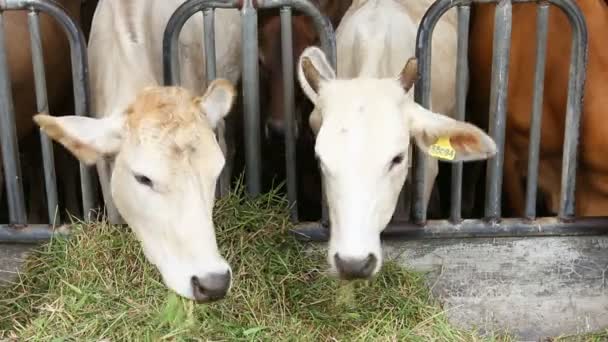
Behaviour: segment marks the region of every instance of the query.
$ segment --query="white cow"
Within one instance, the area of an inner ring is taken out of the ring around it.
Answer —
[[[414,102],[412,89],[417,73],[417,61],[411,58],[404,68],[404,63],[413,55],[418,22],[432,0],[372,0],[368,1],[354,1],[337,30],[338,77],[322,51],[315,47],[308,48],[301,56],[298,65],[298,77],[303,90],[315,105],[315,111],[311,114],[310,125],[317,135],[315,148],[326,188],[331,227],[328,257],[332,270],[345,279],[372,277],[380,268],[382,261],[380,234],[391,219],[398,197],[407,175],[410,152],[409,145],[411,136],[422,150],[453,161],[460,161],[484,159],[496,154],[496,146],[492,139],[477,127],[435,113],[451,113],[455,103],[454,95],[456,50],[456,35],[455,18],[442,19],[434,32],[432,70],[432,110],[427,110]],[[432,159],[427,171],[431,185],[437,173],[437,159]],[[432,188],[428,186],[425,196],[427,202]]]
[[[415,55],[415,46],[417,30],[423,15],[435,0],[359,0],[353,2],[337,30],[337,38],[338,76],[342,78],[363,77],[388,77],[396,75],[401,71],[404,61]],[[432,89],[431,110],[453,117],[456,101],[455,97],[457,49],[457,21],[455,10],[451,9],[441,18],[434,30],[432,44]],[[424,193],[424,202],[428,204],[435,179],[438,173],[438,165],[435,159],[427,158],[427,167],[425,171],[427,181]]]
[[[187,22],[180,36],[181,81],[184,88],[162,87],[162,39],[164,29],[171,15],[184,1],[170,0],[105,0],[100,2],[93,18],[88,49],[93,113],[100,118],[36,116],[36,121],[49,135],[60,142],[84,162],[97,163],[106,203],[109,211],[115,206],[142,244],[147,259],[158,268],[166,285],[181,295],[202,302],[224,297],[231,286],[231,268],[218,251],[212,219],[215,184],[226,160],[213,132],[231,108],[235,94],[234,84],[240,76],[241,30],[239,10],[216,10],[216,33],[217,75],[222,78],[206,86],[203,45],[203,18],[200,12]],[[111,181],[103,157],[111,158]],[[118,220],[115,212],[111,220]]]

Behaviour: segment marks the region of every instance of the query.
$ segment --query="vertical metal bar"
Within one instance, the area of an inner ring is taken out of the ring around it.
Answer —
[[[204,42],[205,56],[206,76],[207,86],[216,78],[216,62],[215,39],[215,23],[214,8],[203,8],[204,26]],[[216,185],[216,197],[223,197],[222,189],[227,189],[225,182],[230,180],[226,180],[226,174],[227,168],[223,168],[221,172],[220,176]],[[216,134],[218,137],[226,132],[219,132],[222,130],[217,127]]]
[[[0,139],[1,145],[7,196],[9,209],[9,219],[11,224],[26,224],[27,220],[26,215],[20,163],[19,158],[18,140],[15,123],[15,116],[12,95],[11,83],[7,58],[5,34],[4,29],[4,16],[2,11],[0,11]]]
[[[203,10],[204,22],[204,43],[206,58],[206,78],[208,84],[212,82],[216,77],[216,60],[215,41],[214,8],[206,8]]]
[[[512,18],[512,4],[510,0],[500,0],[496,6],[495,17],[495,25],[493,41],[493,53],[491,86],[490,109],[490,135],[497,144],[498,153],[495,157],[488,160],[487,165],[487,174],[485,208],[485,217],[492,220],[499,220],[501,213],[501,191],[503,176],[503,168],[505,137],[508,84],[508,77],[510,50]]]
[[[281,27],[282,70],[283,74],[284,100],[284,111],[286,126],[285,142],[286,154],[286,168],[287,194],[291,209],[290,215],[293,222],[297,222],[298,218],[298,209],[296,204],[297,198],[297,191],[296,152],[295,123],[294,74],[293,40],[292,23],[292,11],[290,7],[282,7],[280,11]]]
[[[210,8],[237,8],[240,0],[189,0],[180,5],[172,14],[168,21],[163,34],[162,52],[163,68],[163,83],[166,85],[180,85],[180,71],[178,54],[179,46],[179,37],[182,29],[188,19],[197,12]]]
[[[468,47],[470,12],[470,5],[462,5],[457,7],[458,19],[457,65],[456,76],[456,120],[465,121],[466,105],[466,100],[468,84]],[[462,196],[462,182],[463,166],[461,161],[452,165],[451,186],[451,205],[450,222],[457,223],[462,220],[461,206]]]
[[[416,56],[418,60],[418,69],[419,77],[414,88],[414,100],[425,108],[430,108],[431,76],[432,33],[440,17],[452,6],[444,1],[440,0],[432,4],[423,17],[417,33],[416,46]],[[421,224],[426,221],[427,204],[424,200],[424,193],[426,181],[425,168],[426,170],[426,156],[418,146],[412,144],[412,146],[416,146],[412,152],[414,161],[412,180],[411,217],[414,223]]]
[[[550,2],[557,4],[567,16],[570,22],[572,29],[572,34],[571,61],[569,73],[568,95],[566,112],[565,131],[562,165],[561,194],[560,198],[559,219],[570,219],[574,216],[575,212],[576,169],[577,165],[577,150],[579,139],[580,118],[584,93],[584,89],[586,74],[588,36],[586,23],[583,15],[576,2],[560,0],[551,0]]]
[[[530,136],[528,156],[528,163],[526,197],[525,217],[533,220],[536,216],[536,201],[538,181],[538,173],[540,146],[542,117],[543,111],[543,103],[545,67],[547,42],[549,3],[542,3],[537,7],[536,48],[533,105],[530,132]]]
[[[63,24],[68,33],[68,39],[70,44],[74,99],[75,109],[75,114],[79,116],[87,116],[90,111],[89,84],[87,59],[85,38],[83,33],[75,23],[63,11],[63,13],[69,20],[69,25]],[[92,213],[95,203],[95,197],[93,191],[93,176],[89,167],[82,163],[79,164],[80,173],[84,220],[89,221],[93,218]]]
[[[48,112],[48,105],[45,73],[40,26],[38,13],[35,9],[28,12],[28,24],[30,32],[30,36],[33,68],[35,80],[35,84],[37,108],[37,112]],[[44,132],[40,131],[45,185],[49,223],[58,223],[56,215],[58,208],[58,200],[53,145],[52,141]]]
[[[46,1],[24,1],[21,5],[31,7],[52,16],[59,22],[66,33],[70,47],[74,97],[76,115],[85,116],[89,114],[90,107],[88,69],[87,59],[86,42],[84,35],[81,29],[67,13],[66,10],[54,2]],[[92,211],[95,201],[94,202],[95,195],[93,187],[93,180],[90,168],[80,162],[80,172],[83,207],[83,212],[86,220],[92,219]]]
[[[242,53],[243,63],[243,72],[242,76],[243,84],[243,94],[245,111],[244,120],[246,164],[246,177],[248,193],[252,196],[256,196],[260,194],[261,190],[261,150],[260,127],[259,85],[258,66],[258,44],[257,11],[253,4],[253,0],[244,0],[242,10],[242,29],[243,49]]]

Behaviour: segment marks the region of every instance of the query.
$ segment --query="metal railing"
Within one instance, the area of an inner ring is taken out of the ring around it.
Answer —
[[[484,219],[461,219],[462,186],[462,162],[452,165],[452,171],[450,219],[426,221],[426,204],[423,199],[426,180],[424,172],[426,161],[421,151],[416,147],[413,174],[410,222],[391,222],[383,233],[383,237],[438,238],[576,235],[590,235],[608,232],[608,217],[590,217],[576,218],[574,210],[577,152],[581,111],[587,59],[587,30],[583,14],[574,1],[566,0],[550,0],[537,2],[533,0],[437,0],[425,13],[418,30],[416,46],[420,77],[415,86],[415,100],[426,108],[430,107],[431,57],[431,42],[433,30],[441,17],[451,8],[457,7],[458,21],[456,108],[456,119],[464,120],[466,99],[469,26],[470,12],[472,3],[496,3],[490,103],[490,134],[497,144],[499,154],[487,161],[485,208]],[[533,115],[530,134],[529,157],[526,198],[526,212],[524,218],[502,218],[500,210],[506,123],[509,53],[511,42],[512,4],[525,2],[538,3],[535,72],[534,76]],[[548,10],[550,5],[556,6],[566,15],[572,28],[572,50],[570,64],[562,170],[560,206],[558,217],[536,218],[536,193],[537,189],[544,72],[546,55]],[[326,241],[330,234],[325,224],[315,223],[301,223],[294,232],[303,240]]]
[[[40,25],[39,13],[47,14],[55,20],[65,32],[69,42],[72,70],[74,103],[76,115],[83,116],[89,114],[89,88],[85,37],[79,26],[61,5],[51,0],[0,0],[0,140],[2,147],[2,162],[3,162],[9,213],[9,223],[0,225],[0,242],[29,242],[48,239],[54,234],[53,224],[57,222],[58,198],[52,142],[44,133],[40,133],[49,224],[28,225],[25,207],[25,202],[18,151],[18,141],[15,122],[15,116],[8,63],[4,24],[4,12],[9,11],[27,11],[30,35],[33,67],[35,78],[36,107],[38,112],[48,112],[47,92]],[[90,169],[81,163],[80,172],[83,211],[85,218],[89,219],[95,200],[93,190],[93,177]]]
[[[415,88],[415,101],[428,108],[430,103],[431,38],[437,22],[451,8],[458,7],[458,43],[456,79],[456,119],[463,120],[465,116],[470,8],[473,3],[496,3],[490,103],[490,134],[498,145],[498,155],[487,162],[485,214],[483,219],[461,219],[462,163],[453,164],[452,172],[450,218],[443,220],[427,220],[423,192],[426,180],[424,176],[425,160],[417,149],[413,166],[410,222],[392,221],[383,233],[384,237],[436,238],[573,235],[606,233],[606,218],[576,218],[574,209],[577,151],[587,53],[587,32],[584,17],[575,2],[568,0],[550,0],[538,2],[535,70],[525,214],[525,218],[502,218],[500,210],[503,166],[508,78],[513,3],[537,1],[529,0],[437,0],[425,13],[418,31],[416,46],[420,77]],[[297,198],[294,97],[294,63],[292,35],[292,11],[296,10],[311,17],[319,35],[322,46],[334,68],[336,64],[336,41],[331,23],[308,0],[189,0],[182,4],[172,15],[166,27],[163,39],[163,76],[166,85],[180,85],[178,45],[180,33],[186,21],[199,11],[203,13],[207,81],[217,77],[216,68],[214,18],[216,8],[240,9],[242,21],[242,52],[246,172],[247,193],[255,196],[261,193],[260,102],[259,98],[257,10],[280,8],[284,103],[287,127],[285,137],[288,199],[293,208],[292,219],[298,221],[295,203]],[[0,0],[0,129],[10,221],[8,225],[0,225],[0,241],[27,241],[48,238],[52,232],[49,225],[27,225],[20,171],[14,114],[4,39],[2,12],[10,10],[28,10],[32,44],[33,63],[36,74],[36,94],[38,111],[47,111],[47,104],[38,13],[43,12],[53,16],[65,30],[70,43],[76,115],[87,115],[89,107],[86,49],[83,33],[60,6],[51,0]],[[535,207],[537,189],[544,72],[546,52],[548,11],[550,5],[560,8],[568,18],[572,27],[572,51],[570,64],[559,213],[557,217],[537,218]],[[57,193],[51,144],[48,138],[41,134],[49,218],[52,223],[57,205]],[[319,222],[299,222],[293,233],[306,240],[326,241],[329,235],[328,212],[323,193],[323,214]],[[84,212],[88,213],[93,206],[92,179],[88,169],[81,164],[81,176]],[[228,175],[223,174],[219,182],[229,182]]]
[[[292,206],[291,217],[297,222],[297,208],[295,204],[297,198],[296,167],[295,107],[294,98],[294,63],[292,35],[292,9],[310,16],[319,35],[322,48],[335,68],[336,63],[336,46],[334,33],[331,23],[310,1],[303,0],[190,0],[181,5],[174,13],[168,22],[163,39],[163,51],[164,81],[166,85],[178,85],[180,72],[178,50],[179,35],[186,21],[196,13],[202,11],[204,15],[204,39],[207,81],[209,82],[216,78],[214,15],[214,8],[235,8],[241,10],[242,26],[242,82],[243,86],[246,168],[246,182],[248,193],[254,196],[261,193],[261,169],[260,114],[258,60],[258,41],[257,10],[280,8],[281,28],[281,40],[285,115],[287,126],[285,137],[287,188],[288,200]],[[327,208],[323,199],[323,221],[327,222]],[[230,175],[222,174],[220,182],[229,182]]]

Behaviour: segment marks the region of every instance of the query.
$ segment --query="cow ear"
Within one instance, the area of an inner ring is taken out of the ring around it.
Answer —
[[[208,119],[213,129],[217,127],[219,122],[227,115],[232,107],[236,93],[235,87],[233,85],[230,81],[223,79],[215,79],[208,87],[204,95],[197,99],[200,106],[201,110]]]
[[[418,79],[419,75],[418,74],[418,65],[416,57],[411,57],[406,63],[404,67],[398,77],[399,82],[404,91],[408,93]]]
[[[81,116],[68,116],[56,117],[45,114],[36,114],[33,119],[43,132],[47,134],[50,138],[60,143],[82,162],[89,165],[98,161],[103,156],[116,154],[119,150],[123,139],[124,115],[114,115],[99,119]]]
[[[336,78],[335,71],[329,63],[325,54],[321,49],[315,46],[312,46],[305,49],[300,56],[298,64],[298,79],[304,92],[313,104],[317,105],[318,103],[317,99],[319,91],[323,83]]]
[[[412,101],[406,105],[406,114],[409,120],[410,126],[410,133],[415,139],[417,145],[426,153],[434,157],[443,161],[453,162],[479,160],[490,158],[496,154],[497,150],[495,142],[487,134],[477,127],[468,123],[455,120],[444,115],[434,113],[427,109]]]

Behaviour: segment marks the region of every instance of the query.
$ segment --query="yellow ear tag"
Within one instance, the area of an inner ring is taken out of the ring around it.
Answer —
[[[448,160],[452,160],[455,158],[456,152],[451,145],[449,137],[440,137],[434,144],[430,146],[429,150],[429,154],[434,157],[439,159]]]

